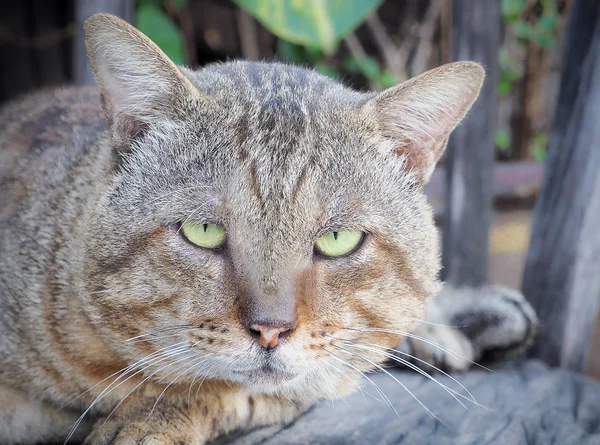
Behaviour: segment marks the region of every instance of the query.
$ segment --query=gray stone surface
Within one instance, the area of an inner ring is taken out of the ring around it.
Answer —
[[[464,409],[447,393],[433,382],[413,373],[397,370],[389,370],[428,407],[442,422],[428,415],[410,395],[388,376],[382,373],[370,375],[372,379],[385,393],[397,410],[398,416],[383,402],[357,394],[335,404],[325,403],[316,406],[293,424],[285,428],[271,428],[256,431],[244,436],[219,442],[235,445],[363,444],[500,445],[600,445],[600,383],[571,372],[550,368],[538,361],[530,361],[491,373],[483,370],[454,375],[487,410],[466,402],[468,409]],[[435,375],[439,381],[453,388],[457,387],[448,377]],[[363,387],[375,395],[374,388],[367,383]]]

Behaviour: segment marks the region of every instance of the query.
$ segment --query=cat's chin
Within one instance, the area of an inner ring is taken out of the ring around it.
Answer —
[[[234,379],[244,384],[256,392],[269,393],[274,393],[280,391],[286,387],[293,386],[295,381],[302,380],[302,376],[295,374],[275,369],[268,366],[264,366],[255,370],[245,371],[233,371]]]
[[[254,372],[249,372],[237,373],[233,380],[243,384],[254,392],[263,394],[278,395],[288,399],[292,398],[296,401],[307,403],[313,403],[319,400],[328,399],[337,399],[342,398],[355,390],[357,383],[344,381],[336,382],[329,379],[326,381],[311,373],[292,374],[283,372],[262,372],[259,370]]]
[[[311,402],[320,398],[320,391],[307,384],[307,376],[304,374],[293,374],[281,371],[257,369],[252,371],[233,372],[229,379],[242,384],[247,387],[252,391],[256,393],[274,395],[282,395],[305,401]]]

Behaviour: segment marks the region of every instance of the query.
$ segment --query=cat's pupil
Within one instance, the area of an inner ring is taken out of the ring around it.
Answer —
[[[338,236],[338,232],[335,232],[334,230],[333,234],[334,240],[337,240]]]
[[[208,225],[209,224],[205,223],[204,222],[203,227],[204,232],[207,232]]]

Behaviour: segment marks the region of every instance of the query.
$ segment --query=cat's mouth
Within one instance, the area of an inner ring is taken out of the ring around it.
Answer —
[[[265,363],[260,367],[250,370],[233,370],[234,373],[244,377],[252,383],[256,384],[279,385],[296,378],[298,374],[285,371],[276,368],[269,363]]]

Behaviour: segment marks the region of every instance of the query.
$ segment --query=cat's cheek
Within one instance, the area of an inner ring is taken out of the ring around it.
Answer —
[[[384,346],[393,347],[397,344],[400,334],[412,331],[418,320],[424,318],[428,291],[431,285],[413,266],[410,255],[406,254],[404,249],[380,236],[373,236],[361,252],[363,260],[352,263],[340,263],[337,271],[329,263],[326,271],[322,273],[325,292],[336,304],[342,316],[341,328],[378,330],[387,332],[367,332],[363,334],[370,342]]]

